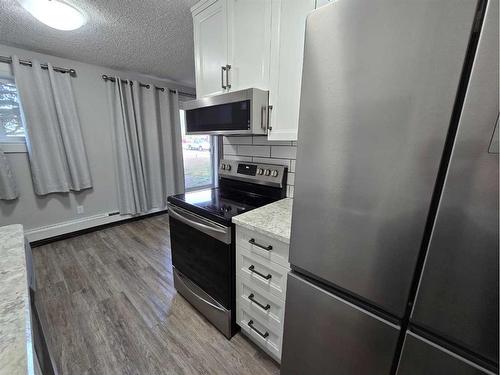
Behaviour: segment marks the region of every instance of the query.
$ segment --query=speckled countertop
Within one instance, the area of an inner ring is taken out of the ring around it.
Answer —
[[[232,222],[246,228],[263,234],[285,243],[289,244],[290,240],[291,222],[293,199],[286,198],[267,205],[236,216],[232,218]]]
[[[31,333],[30,305],[24,233],[22,225],[8,225],[0,228],[0,358],[0,374],[6,374],[13,375],[34,373],[33,348]]]

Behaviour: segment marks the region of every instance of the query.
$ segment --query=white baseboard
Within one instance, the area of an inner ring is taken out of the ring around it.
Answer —
[[[77,219],[36,228],[28,230],[25,230],[25,235],[29,242],[33,242],[82,230],[94,227],[124,220],[132,218],[137,216],[131,215],[110,215],[109,212]],[[153,209],[147,214],[161,211],[161,209]]]

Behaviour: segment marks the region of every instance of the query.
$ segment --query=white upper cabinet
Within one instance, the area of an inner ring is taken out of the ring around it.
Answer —
[[[197,97],[201,97],[253,87],[269,90],[270,51],[271,47],[271,0],[209,0],[198,3],[192,8],[194,27],[195,65]]]
[[[229,74],[229,82],[231,86],[230,90],[239,90],[252,87],[265,90],[269,90],[269,78],[271,45],[272,3],[270,0],[228,0],[228,64],[230,65]]]
[[[273,54],[271,58],[271,73],[270,104],[272,108],[270,115],[270,129],[267,136],[271,140],[297,140],[298,125],[304,44],[306,18],[308,13],[315,9],[316,0],[281,0],[279,4],[279,23],[278,30],[273,31],[279,35],[278,41],[279,45],[272,48]]]
[[[198,98],[226,92],[240,90],[253,87],[269,91],[270,115],[268,138],[272,140],[296,140],[297,136],[306,16],[315,8],[326,4],[329,0],[203,0],[191,8],[194,22],[194,36],[196,89]]]
[[[225,92],[224,87],[225,78],[223,69],[227,64],[228,48],[227,21],[227,0],[218,0],[199,3],[192,8],[194,29],[196,87],[197,97],[202,97]]]

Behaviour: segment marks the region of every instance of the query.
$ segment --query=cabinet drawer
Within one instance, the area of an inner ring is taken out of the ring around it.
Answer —
[[[276,263],[288,268],[289,266],[288,258],[289,254],[289,245],[266,236],[259,233],[253,232],[237,226],[236,237],[236,245],[241,247],[258,256],[269,261]]]
[[[269,326],[277,333],[281,334],[282,330],[283,313],[284,307],[284,302],[275,296],[260,289],[254,286],[250,286],[244,280],[237,278],[237,296],[236,303],[237,311],[243,309],[255,314],[259,320],[265,320]]]
[[[278,361],[280,361],[281,353],[281,334],[278,334],[268,327],[265,321],[259,319],[257,315],[251,312],[241,308],[237,310],[237,321],[243,331],[256,343],[269,353],[272,357]]]
[[[261,289],[278,297],[279,299],[284,301],[286,290],[286,278],[289,270],[279,265],[265,260],[258,256],[239,248],[238,250],[237,248],[236,273],[237,278],[244,282],[250,287],[256,287]]]

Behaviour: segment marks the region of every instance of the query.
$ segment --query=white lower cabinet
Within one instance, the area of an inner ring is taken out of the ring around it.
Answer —
[[[283,261],[288,259],[288,251],[289,245],[256,232],[237,226],[236,231],[236,308],[237,322],[245,334],[277,361],[281,361],[282,338],[287,276],[290,269],[288,264]],[[254,244],[258,238],[257,244],[269,249],[268,251]]]

